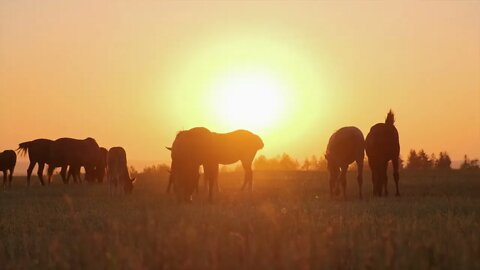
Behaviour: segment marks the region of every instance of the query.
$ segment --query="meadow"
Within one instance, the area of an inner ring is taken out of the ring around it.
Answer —
[[[34,186],[25,187],[25,177],[15,177],[13,187],[0,193],[0,269],[480,269],[480,173],[455,171],[442,172],[434,171],[412,172],[402,171],[400,183],[401,197],[372,198],[372,184],[367,172],[364,182],[364,198],[360,201],[354,173],[349,174],[347,187],[348,199],[329,199],[327,175],[322,172],[255,172],[254,177],[254,193],[241,192],[242,173],[223,173],[220,177],[221,192],[211,204],[207,200],[203,188],[191,204],[179,204],[172,196],[165,193],[167,175],[150,176],[140,174],[132,195],[109,197],[107,184],[77,184],[63,185],[58,177],[49,187],[39,186],[37,177],[33,178]],[[394,185],[391,176],[389,182],[390,195],[394,193]]]

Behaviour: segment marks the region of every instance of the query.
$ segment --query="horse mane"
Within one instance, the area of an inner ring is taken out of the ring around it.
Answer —
[[[394,125],[395,119],[394,114],[390,108],[390,111],[389,111],[385,120],[385,124],[390,125]]]

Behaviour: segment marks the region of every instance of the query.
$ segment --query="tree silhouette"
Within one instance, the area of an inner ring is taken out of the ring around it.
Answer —
[[[253,164],[256,170],[296,170],[300,168],[298,161],[293,158],[287,154],[283,152],[282,156],[278,156],[274,158],[268,158],[263,155],[259,156],[257,159],[255,159]]]
[[[438,169],[451,169],[451,159],[447,152],[445,151],[439,153],[439,157],[435,162],[435,168]]]
[[[476,170],[480,169],[479,160],[477,159],[470,160],[466,154],[464,156],[464,160],[460,167],[461,170],[472,170],[472,169]]]
[[[301,167],[302,170],[309,171],[310,167],[311,169],[311,164],[308,158],[307,157],[304,161],[302,166]]]
[[[435,156],[433,153],[430,158],[422,148],[418,153],[413,149],[411,149],[409,155],[408,160],[407,169],[431,169],[433,166],[435,158]]]
[[[281,158],[280,161],[280,168],[283,170],[296,170],[299,166],[298,162],[289,156],[288,154],[284,153]]]
[[[415,150],[413,148],[409,153],[407,167],[409,169],[418,169],[421,167],[420,160]]]

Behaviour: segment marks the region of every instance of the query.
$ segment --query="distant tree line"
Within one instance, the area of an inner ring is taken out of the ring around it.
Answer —
[[[463,170],[476,170],[480,169],[479,159],[472,159],[474,160],[469,159],[467,155],[464,155],[464,160],[460,166],[460,169]]]
[[[254,163],[253,163],[255,170],[270,171],[276,171],[280,170],[287,171],[297,170],[300,166],[298,161],[287,154],[283,152],[283,154],[272,158],[268,158],[264,155],[260,155],[259,157],[255,159]]]
[[[308,157],[301,163],[296,159],[286,153],[269,158],[264,155],[258,156],[253,163],[255,170],[262,171],[293,171],[297,170],[310,171],[327,171],[327,161],[323,156],[319,157],[315,155]],[[429,155],[422,149],[418,151],[411,149],[406,162],[400,157],[400,168],[410,170],[427,170],[429,169],[448,170],[452,169],[452,161],[449,154],[445,151],[439,152],[438,157],[433,153]],[[142,173],[148,175],[157,176],[170,172],[170,167],[166,164],[159,164],[145,167]],[[470,159],[466,154],[463,161],[460,166],[460,170],[476,170],[480,169],[480,163],[478,159]],[[241,164],[236,164],[236,166],[223,166],[219,169],[222,172],[243,171]],[[136,170],[130,166],[130,173],[137,174]],[[368,169],[368,160],[365,160],[365,169]]]
[[[147,166],[144,168],[142,173],[145,175],[158,177],[159,176],[162,174],[164,174],[170,172],[170,166],[162,163],[162,164]]]
[[[448,153],[445,151],[439,153],[437,157],[433,152],[430,156],[422,149],[418,151],[411,149],[407,161],[406,169],[417,170],[432,169],[447,170],[451,169],[452,161]],[[480,169],[479,160],[477,159],[470,160],[466,154],[464,160],[460,167],[461,170],[465,170]]]

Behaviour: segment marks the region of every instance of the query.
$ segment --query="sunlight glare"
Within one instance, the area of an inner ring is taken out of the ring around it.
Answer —
[[[212,106],[216,109],[220,121],[233,127],[257,130],[273,125],[282,115],[285,109],[284,89],[280,80],[272,74],[262,71],[257,71],[251,69],[247,71],[238,71],[232,72],[221,77],[213,86],[213,102]]]

